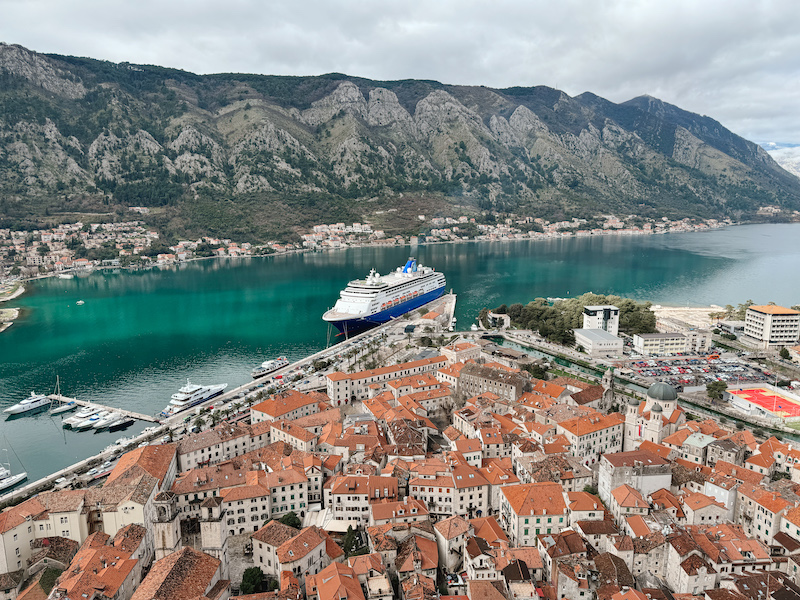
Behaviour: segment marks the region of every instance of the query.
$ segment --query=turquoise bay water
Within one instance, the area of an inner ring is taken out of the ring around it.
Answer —
[[[70,280],[48,279],[31,284],[27,293],[9,305],[23,307],[23,317],[0,337],[0,409],[13,404],[33,391],[50,393],[59,374],[64,394],[153,414],[162,408],[187,378],[198,382],[239,384],[249,380],[250,369],[262,361],[283,354],[294,360],[325,347],[329,332],[320,315],[333,304],[347,281],[374,268],[383,273],[402,264],[412,252],[420,261],[445,272],[449,287],[458,295],[459,326],[467,328],[481,308],[528,301],[536,297],[567,297],[587,292],[612,293],[674,305],[735,304],[750,299],[787,305],[800,303],[800,224],[740,226],[711,232],[633,237],[611,237],[360,249],[260,258],[197,261],[174,268],[119,273],[103,272]],[[63,432],[59,419],[40,415],[0,422],[1,448],[10,442],[12,468],[21,469],[16,453],[33,479],[97,451],[123,434]],[[125,434],[143,429],[140,423]]]

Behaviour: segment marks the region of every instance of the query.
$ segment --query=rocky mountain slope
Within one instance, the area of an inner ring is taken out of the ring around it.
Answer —
[[[201,76],[173,69],[41,54],[17,46],[0,44],[0,214],[5,224],[73,212],[109,213],[128,205],[150,206],[161,224],[178,234],[194,234],[201,230],[261,236],[283,234],[314,220],[369,219],[394,207],[401,211],[439,213],[490,210],[554,218],[612,213],[651,216],[746,216],[767,203],[800,209],[800,182],[777,165],[762,148],[737,136],[709,117],[702,117],[646,96],[617,105],[587,92],[574,98],[548,87],[493,89],[415,80],[383,82],[336,74],[313,77],[289,77],[231,74]]]

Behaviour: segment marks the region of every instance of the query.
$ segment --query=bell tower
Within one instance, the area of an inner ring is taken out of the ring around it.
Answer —
[[[222,507],[223,502],[221,498],[214,496],[205,499],[201,505],[201,550],[221,561],[221,568],[220,578],[228,580],[228,531],[225,525],[225,511]]]
[[[156,515],[153,523],[155,552],[155,561],[160,560],[166,556],[181,549],[180,523],[178,516],[176,495],[170,491],[162,491],[155,497],[154,504]]]

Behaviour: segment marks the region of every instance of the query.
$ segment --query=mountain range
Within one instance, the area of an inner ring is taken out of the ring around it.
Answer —
[[[696,115],[647,95],[617,104],[588,92],[574,97],[545,86],[502,88],[449,85],[427,80],[376,81],[340,74],[302,77],[231,74],[200,75],[168,68],[37,53],[16,45],[0,44],[0,226],[31,226],[49,219],[123,217],[127,206],[150,206],[151,221],[174,236],[223,235],[257,239],[291,236],[311,223],[361,219],[394,230],[419,228],[416,214],[444,215],[507,213],[556,219],[614,214],[647,217],[750,218],[765,204],[800,210],[800,180],[780,167],[763,148],[733,133],[711,117]]]

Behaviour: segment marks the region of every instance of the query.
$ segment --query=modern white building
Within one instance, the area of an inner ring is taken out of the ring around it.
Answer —
[[[665,333],[635,334],[633,337],[633,350],[642,355],[656,356],[665,355],[672,355],[685,352],[687,351],[687,337],[681,333],[669,332]]]
[[[767,348],[796,345],[800,336],[800,311],[795,310],[775,305],[753,305],[746,310],[743,342],[748,343],[760,348]]]
[[[592,357],[609,356],[621,356],[623,352],[623,341],[615,335],[601,329],[591,329],[583,328],[573,330],[575,337],[576,346],[582,347],[586,353]]]
[[[618,334],[619,322],[619,308],[612,305],[596,305],[594,306],[585,306],[583,310],[583,329],[597,329],[605,331],[615,336]]]

